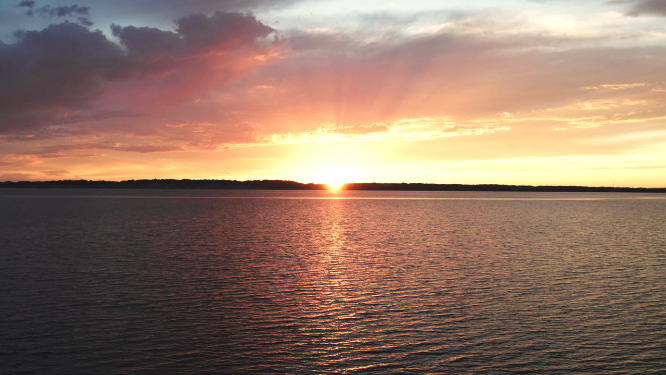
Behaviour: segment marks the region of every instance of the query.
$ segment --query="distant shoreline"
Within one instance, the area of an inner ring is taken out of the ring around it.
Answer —
[[[194,180],[155,179],[151,180],[101,181],[78,180],[0,182],[0,188],[97,189],[230,189],[253,190],[328,190],[327,184],[303,183],[281,180],[254,180],[248,181],[226,180]],[[627,192],[650,193],[666,193],[666,188],[597,187],[577,186],[549,186],[482,184],[441,184],[419,183],[348,183],[343,186],[341,190],[420,191],[490,191],[547,192]]]

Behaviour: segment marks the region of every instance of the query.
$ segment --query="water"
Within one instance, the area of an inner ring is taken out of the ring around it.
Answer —
[[[269,373],[504,374],[527,373],[558,374],[654,374],[666,372],[666,200],[664,195],[610,193],[376,192],[35,190],[1,189],[0,198],[0,373],[16,374],[139,373]]]

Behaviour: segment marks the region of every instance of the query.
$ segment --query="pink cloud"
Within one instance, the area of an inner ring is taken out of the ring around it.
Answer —
[[[175,20],[177,27],[175,32],[144,28],[113,26],[113,31],[126,50],[111,42],[99,31],[92,32],[82,26],[67,22],[50,26],[40,31],[16,31],[17,43],[0,45],[0,132],[9,133],[33,130],[56,124],[70,124],[111,115],[116,118],[123,109],[101,107],[97,100],[109,94],[109,83],[116,83],[116,89],[140,88],[149,95],[138,96],[130,95],[130,99],[144,99],[130,104],[128,112],[145,111],[164,98],[172,105],[211,86],[227,81],[248,67],[252,57],[258,54],[257,40],[267,36],[274,31],[248,14],[216,12],[212,15],[195,14]],[[117,93],[116,98],[125,96]]]

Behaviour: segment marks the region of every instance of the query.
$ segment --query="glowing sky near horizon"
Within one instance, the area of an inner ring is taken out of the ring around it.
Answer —
[[[305,182],[407,182],[666,187],[666,0],[585,1],[549,0],[455,1],[191,0],[3,1],[0,10],[0,181],[72,179],[111,180],[150,178],[231,179],[281,179]]]

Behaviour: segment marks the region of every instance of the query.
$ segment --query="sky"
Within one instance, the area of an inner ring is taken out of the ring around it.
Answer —
[[[466,0],[371,0],[75,0],[0,1],[0,6],[0,181],[85,179],[89,180],[174,179],[292,180],[302,182],[414,182],[433,183],[666,187],[666,1],[662,0]]]

